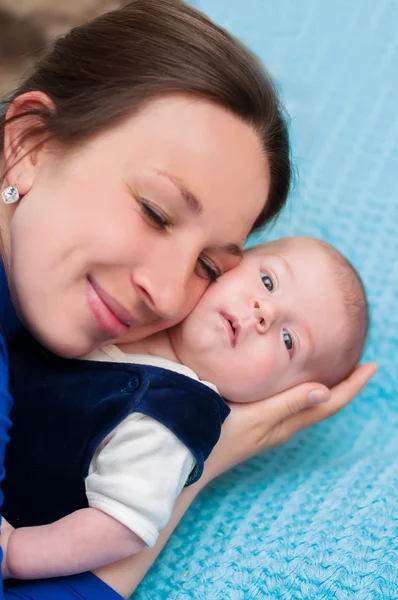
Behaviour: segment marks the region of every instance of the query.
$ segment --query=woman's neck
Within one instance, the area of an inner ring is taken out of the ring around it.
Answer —
[[[141,354],[159,357],[179,363],[180,362],[173,348],[167,329],[151,335],[144,339],[136,342],[118,343],[117,346],[124,352],[130,354]]]

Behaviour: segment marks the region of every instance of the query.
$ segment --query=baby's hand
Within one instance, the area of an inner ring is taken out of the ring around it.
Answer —
[[[1,527],[1,531],[0,540],[1,546],[3,553],[3,558],[1,566],[2,575],[3,579],[6,579],[12,577],[8,569],[7,562],[7,551],[9,539],[14,529],[4,518],[2,518]]]

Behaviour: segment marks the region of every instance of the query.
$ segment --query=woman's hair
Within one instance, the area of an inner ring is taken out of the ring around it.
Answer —
[[[277,215],[286,202],[292,176],[289,152],[289,139],[285,115],[271,80],[255,57],[237,40],[198,11],[179,0],[133,0],[126,5],[72,30],[57,40],[51,52],[38,63],[34,71],[5,102],[0,117],[0,151],[4,148],[5,113],[11,102],[20,95],[32,91],[42,91],[54,102],[55,110],[34,108],[15,117],[20,118],[34,115],[37,119],[37,126],[28,132],[28,136],[45,135],[67,145],[85,140],[138,111],[149,101],[166,94],[185,93],[211,101],[225,108],[251,126],[259,136],[270,165],[271,179],[269,196],[252,229],[256,229]]]

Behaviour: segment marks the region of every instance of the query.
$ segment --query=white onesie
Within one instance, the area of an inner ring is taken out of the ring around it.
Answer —
[[[91,462],[85,484],[89,506],[100,510],[111,516],[133,531],[151,548],[155,545],[160,530],[168,523],[176,499],[180,493],[195,465],[195,460],[192,454],[180,440],[167,428],[154,419],[140,413],[132,413],[115,428],[102,442],[97,449]],[[89,354],[83,359],[95,361],[143,364],[155,366],[174,371],[200,381],[196,374],[189,368],[169,360],[151,356],[126,354],[114,345],[108,345]],[[217,387],[207,382],[201,382],[218,392]]]

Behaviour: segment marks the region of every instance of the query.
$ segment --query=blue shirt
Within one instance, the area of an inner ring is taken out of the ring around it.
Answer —
[[[2,487],[5,475],[5,459],[6,447],[9,440],[9,431],[11,426],[10,413],[12,406],[12,399],[9,391],[8,368],[8,355],[6,341],[17,337],[22,334],[23,329],[17,317],[12,304],[3,263],[0,260],[0,510],[3,505],[4,497]],[[1,564],[3,554],[0,548],[0,562]]]
[[[24,334],[25,331],[17,317],[11,299],[7,281],[6,275],[2,261],[0,259],[0,330],[7,341],[10,341]]]

